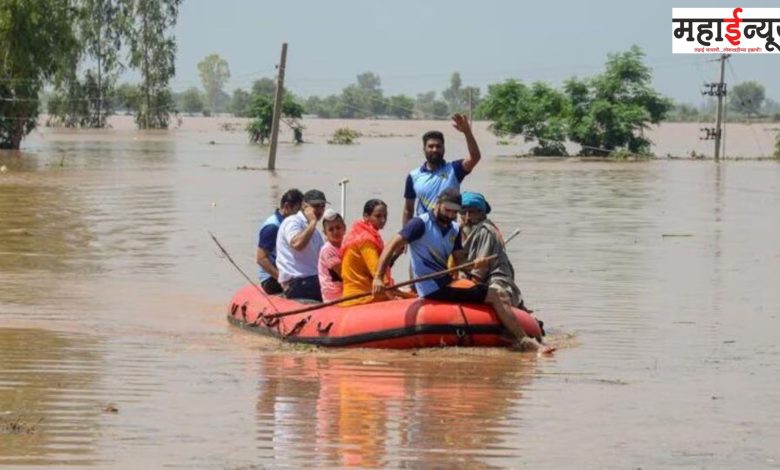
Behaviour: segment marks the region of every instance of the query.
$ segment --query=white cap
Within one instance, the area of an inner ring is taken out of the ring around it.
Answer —
[[[329,221],[331,221],[338,217],[340,217],[340,214],[335,210],[331,208],[327,208],[324,213],[323,215],[323,219]]]

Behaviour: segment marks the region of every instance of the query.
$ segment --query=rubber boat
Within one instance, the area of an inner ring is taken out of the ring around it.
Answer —
[[[228,307],[227,317],[230,323],[245,330],[290,342],[332,347],[347,347],[403,349],[451,346],[472,347],[506,347],[512,344],[491,307],[480,304],[457,304],[421,299],[404,299],[344,307],[336,305],[322,307],[277,296],[266,296],[250,283],[235,294]],[[513,309],[525,332],[531,337],[540,338],[544,335],[541,323],[525,310]],[[301,313],[285,314],[302,309],[312,309]]]

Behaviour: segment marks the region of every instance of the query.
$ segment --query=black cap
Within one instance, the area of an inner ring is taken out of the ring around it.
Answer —
[[[323,204],[327,203],[325,195],[322,191],[313,189],[306,192],[303,199],[305,203],[312,204]]]
[[[445,204],[456,205],[459,207],[455,210],[459,210],[462,203],[461,193],[457,190],[452,188],[448,188],[441,192],[438,198],[438,204]]]

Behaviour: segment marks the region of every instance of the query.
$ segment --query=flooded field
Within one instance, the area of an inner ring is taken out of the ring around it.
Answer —
[[[381,197],[390,205],[386,239],[400,227],[404,175],[422,162],[420,135],[431,127],[445,130],[448,159],[465,153],[463,138],[445,122],[351,121],[305,120],[304,145],[281,144],[276,172],[264,171],[267,149],[248,144],[239,119],[185,118],[180,128],[164,132],[136,132],[129,118],[118,118],[113,129],[98,131],[39,129],[28,138],[21,153],[0,152],[0,274],[0,467],[42,466],[221,468],[332,467],[492,468],[497,467],[633,468],[684,467],[764,468],[780,466],[780,405],[776,398],[780,360],[780,162],[663,160],[621,163],[513,158],[528,146],[517,139],[504,146],[479,123],[474,127],[485,157],[462,188],[484,192],[493,207],[492,217],[501,228],[523,230],[509,248],[523,294],[561,348],[549,359],[497,350],[327,351],[291,347],[235,329],[224,318],[229,298],[245,281],[218,253],[207,232],[213,231],[247,273],[253,273],[257,227],[289,187],[322,189],[338,208],[340,179],[349,177],[347,219],[354,220],[366,198]],[[711,154],[712,143],[699,140],[698,124],[668,124],[651,132],[657,155]],[[771,154],[775,130],[770,124],[728,127],[727,156],[759,157]],[[347,125],[365,134],[352,147],[325,144],[333,130]],[[405,263],[397,263],[396,278],[406,279]]]

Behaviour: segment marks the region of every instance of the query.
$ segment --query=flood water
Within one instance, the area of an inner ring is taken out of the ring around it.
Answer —
[[[502,145],[479,124],[477,134],[485,157],[462,188],[484,192],[493,207],[492,219],[506,230],[523,230],[508,248],[524,295],[562,349],[545,358],[499,350],[327,351],[291,347],[235,329],[224,319],[229,298],[245,281],[219,254],[207,233],[212,230],[245,271],[253,275],[256,229],[289,187],[323,189],[338,209],[340,179],[349,177],[347,219],[356,218],[365,199],[381,196],[390,206],[386,238],[399,228],[405,173],[422,163],[420,135],[431,126],[446,130],[448,158],[463,156],[464,141],[447,123],[307,121],[305,146],[281,145],[277,172],[263,171],[266,149],[247,144],[244,133],[220,130],[221,119],[186,119],[182,128],[164,132],[135,132],[126,119],[107,131],[40,130],[29,137],[21,154],[0,153],[0,251],[0,467],[69,465],[122,468],[213,468],[338,467],[485,468],[502,467],[627,468],[690,467],[763,468],[780,466],[780,403],[777,393],[780,362],[780,163],[773,161],[707,161],[589,162],[505,157],[522,144]],[[692,125],[667,125],[653,132],[657,154],[707,150]],[[760,156],[772,149],[770,130],[729,130],[734,155]],[[326,145],[327,135],[344,124],[369,134],[353,146]]]

